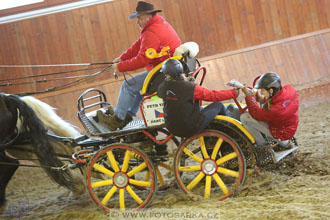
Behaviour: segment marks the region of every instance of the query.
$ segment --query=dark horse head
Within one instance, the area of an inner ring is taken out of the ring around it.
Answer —
[[[57,157],[49,141],[49,137],[46,130],[43,125],[43,124],[32,109],[23,101],[17,96],[0,93],[0,165],[1,169],[0,176],[0,213],[1,211],[1,206],[3,206],[5,201],[4,199],[5,189],[10,179],[16,170],[18,161],[9,157],[5,153],[5,149],[10,148],[10,145],[22,139],[30,141],[34,147],[34,151],[38,158],[41,165],[44,166],[51,178],[61,185],[71,190],[72,190],[75,184],[74,183],[71,175],[65,171],[55,171],[49,168],[52,167],[59,167],[64,165]],[[21,123],[19,128],[16,127],[19,119]],[[11,163],[13,165],[5,164],[7,163]]]

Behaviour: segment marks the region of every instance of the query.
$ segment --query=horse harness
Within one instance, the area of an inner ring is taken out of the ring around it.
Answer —
[[[17,127],[13,130],[13,134],[1,141],[0,146],[0,154],[6,157],[8,157],[5,152],[6,148],[9,147],[14,150],[23,151],[31,153],[36,153],[33,149],[29,149],[16,146],[11,146],[12,145],[17,141],[20,134]],[[4,162],[0,161],[0,166],[1,164],[6,165],[10,165],[31,167],[35,167],[50,168],[50,169],[59,171],[62,170],[69,168],[69,165],[65,165],[61,167],[57,167],[38,165],[34,165],[20,164]],[[68,159],[71,159],[71,155],[56,153],[56,156]],[[37,159],[24,159],[14,158],[12,159],[21,160],[39,160]],[[52,135],[48,134],[51,138],[57,139],[57,137]],[[30,144],[30,142],[25,142],[25,140],[22,140],[23,144]],[[64,138],[60,138],[64,141],[69,141]]]
[[[10,146],[11,145],[16,141],[20,134],[17,128],[18,127],[16,127],[13,132],[13,134],[6,138],[2,141],[1,140],[0,147],[0,151],[4,151],[6,147]]]

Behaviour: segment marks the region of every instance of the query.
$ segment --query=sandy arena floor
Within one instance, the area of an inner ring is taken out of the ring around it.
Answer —
[[[300,124],[296,136],[300,147],[298,152],[293,156],[285,159],[279,163],[276,169],[271,171],[261,170],[261,174],[255,173],[248,175],[243,189],[239,195],[220,202],[214,201],[191,201],[178,187],[173,187],[166,191],[158,191],[148,209],[143,212],[145,216],[129,217],[121,215],[110,215],[102,210],[93,202],[88,193],[76,199],[67,196],[67,190],[53,183],[41,169],[20,167],[8,186],[7,191],[8,204],[0,219],[54,219],[58,220],[77,219],[81,220],[86,219],[243,219],[269,219],[330,219],[330,103],[325,103],[317,106],[300,109]]]

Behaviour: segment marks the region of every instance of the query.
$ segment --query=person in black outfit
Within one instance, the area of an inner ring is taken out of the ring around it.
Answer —
[[[182,74],[183,74],[183,67],[180,61],[173,59],[168,59],[162,66],[161,72],[165,75],[166,79],[160,85],[157,92],[159,97],[163,99],[164,103],[164,116],[166,128],[173,134],[180,137],[190,137],[206,128],[208,125],[218,114],[225,115],[225,107],[220,101],[232,99],[237,97],[238,93],[235,89],[214,91],[215,90],[209,90],[189,81],[186,81]],[[213,102],[204,108],[200,108],[200,100],[209,101]]]

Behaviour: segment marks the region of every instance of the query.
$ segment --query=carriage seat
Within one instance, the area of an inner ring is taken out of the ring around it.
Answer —
[[[89,134],[93,136],[112,136],[119,135],[133,131],[144,130],[146,127],[145,123],[143,119],[136,119],[132,121],[128,124],[121,130],[111,131],[106,125],[101,122],[95,120],[96,118],[97,111],[101,110],[105,113],[112,104],[108,103],[105,95],[100,89],[92,88],[85,91],[78,99],[78,117],[84,127]]]
[[[193,42],[186,42],[178,47],[175,51],[173,55],[174,56],[179,56],[179,55],[183,56],[183,58],[182,62],[186,76],[190,76],[189,75],[196,70],[196,65],[197,59],[196,57],[199,51],[199,47],[197,43]]]
[[[197,55],[199,51],[199,47],[197,43],[193,42],[186,42],[178,47],[174,52],[174,56],[167,59],[176,59],[180,61],[183,65],[184,69],[184,73],[188,76],[196,69],[196,62],[198,62],[196,58],[196,54]],[[165,60],[152,69],[147,76],[143,84],[143,86],[140,92],[143,95],[150,95],[157,91],[158,86],[164,81],[165,77],[162,73],[161,75],[160,72],[162,65],[166,60]]]
[[[193,42],[186,42],[178,47],[175,51],[173,55],[173,56],[177,56],[187,54],[188,58],[195,58],[197,55],[199,51],[199,47],[197,43]]]

